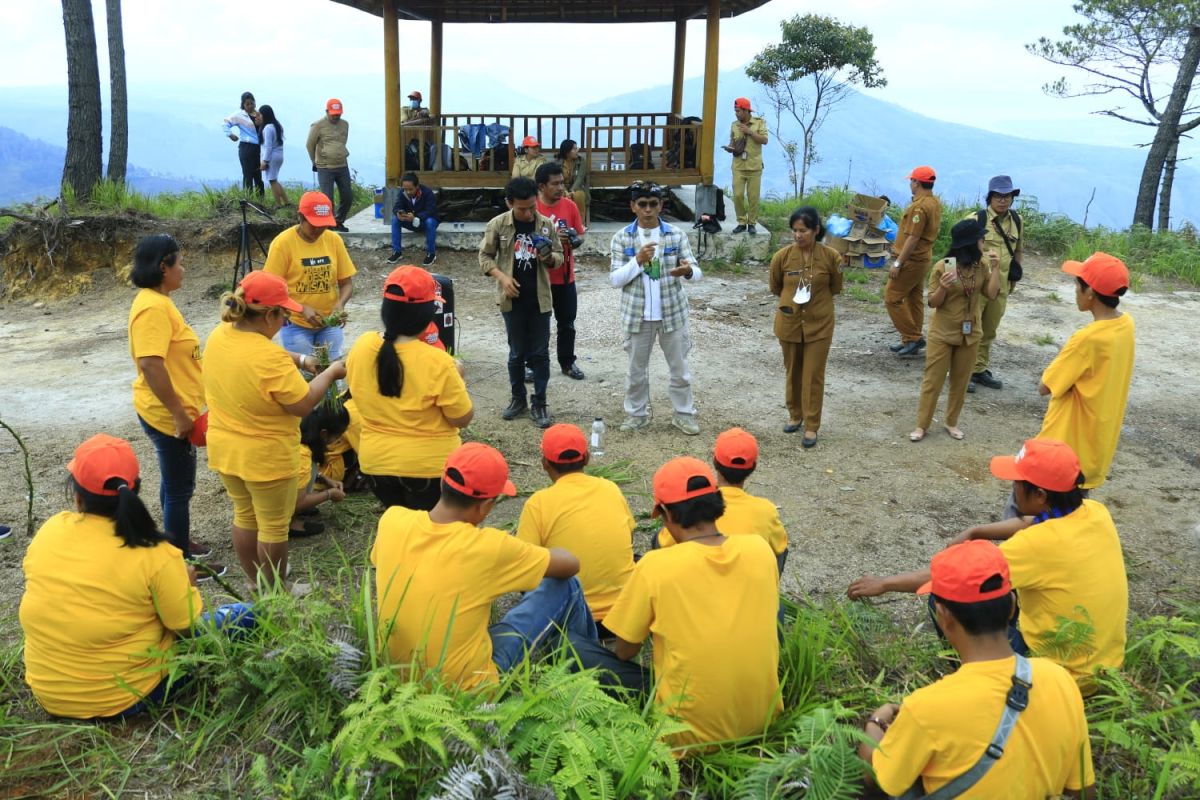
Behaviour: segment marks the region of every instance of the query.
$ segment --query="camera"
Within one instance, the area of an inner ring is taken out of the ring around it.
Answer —
[[[583,238],[574,227],[568,227],[565,232],[566,237],[572,249],[577,249],[581,247],[583,243]]]
[[[533,236],[532,243],[541,258],[546,258],[551,255],[553,248],[551,240],[542,236]]]

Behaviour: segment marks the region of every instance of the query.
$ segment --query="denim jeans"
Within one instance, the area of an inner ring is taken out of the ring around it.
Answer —
[[[525,594],[522,600],[497,623],[488,628],[493,648],[492,659],[502,673],[509,671],[531,652],[541,646],[554,644],[560,634],[582,641],[596,641],[597,630],[577,577],[565,579],[544,578],[536,589]]]
[[[525,400],[524,368],[527,364],[534,373],[534,403],[544,403],[549,376],[549,345],[551,312],[540,313],[536,308],[532,310],[514,308],[511,312],[502,312],[505,324],[509,348],[507,367],[513,399]]]
[[[437,230],[440,223],[437,219],[429,218],[424,219],[420,228],[415,227],[412,222],[402,222],[393,215],[391,222],[391,234],[392,250],[399,252],[402,248],[402,229],[418,233],[423,231],[425,238],[425,249],[427,254],[435,254],[437,247]]]
[[[318,184],[321,192],[329,198],[330,202],[334,202],[334,188],[336,184],[338,194],[335,215],[336,222],[340,225],[344,223],[349,214],[352,203],[352,181],[350,169],[347,165],[339,168],[318,168],[317,173]]]
[[[280,332],[280,337],[283,348],[289,352],[305,355],[313,354],[315,346],[328,344],[330,360],[334,360],[341,357],[344,345],[344,329],[339,326],[334,326],[317,329],[311,329],[288,322],[283,327]]]
[[[190,501],[194,493],[197,457],[195,446],[190,441],[165,434],[151,426],[139,416],[139,422],[155,447],[160,474],[159,500],[162,511],[164,527],[169,541],[181,550],[186,558],[189,552],[190,520]]]
[[[649,694],[652,686],[651,671],[640,664],[638,660],[624,661],[617,657],[615,653],[597,641],[581,637],[569,635],[569,641],[576,654],[577,662],[581,669],[597,669],[596,679],[603,689],[621,689],[630,690],[644,695]]]
[[[572,282],[567,284],[552,284],[553,312],[557,329],[556,354],[559,365],[564,371],[576,362],[575,345],[576,336],[575,321],[577,316],[578,302],[576,284]]]

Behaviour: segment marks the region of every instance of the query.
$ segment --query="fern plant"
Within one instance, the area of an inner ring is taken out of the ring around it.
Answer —
[[[748,770],[738,783],[735,797],[739,800],[775,800],[779,798],[804,798],[808,800],[853,800],[861,794],[864,763],[856,754],[856,746],[867,739],[859,729],[843,722],[854,714],[835,702],[831,707],[818,708],[793,720],[785,736],[788,750],[776,757],[762,760]]]

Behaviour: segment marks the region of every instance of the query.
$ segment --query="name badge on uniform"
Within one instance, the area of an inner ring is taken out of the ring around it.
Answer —
[[[961,327],[962,329],[962,334],[965,336],[971,335],[973,328],[973,322],[970,320],[964,320]]]
[[[749,156],[744,150],[740,155],[741,160],[748,160]]]
[[[798,305],[803,305],[810,301],[811,297],[811,287],[807,284],[800,284],[797,288],[792,301]]]

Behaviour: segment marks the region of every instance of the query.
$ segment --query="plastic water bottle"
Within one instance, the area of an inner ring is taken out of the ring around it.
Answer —
[[[602,418],[597,417],[594,420],[591,430],[590,446],[591,456],[595,458],[604,456],[603,441],[606,428]]]

